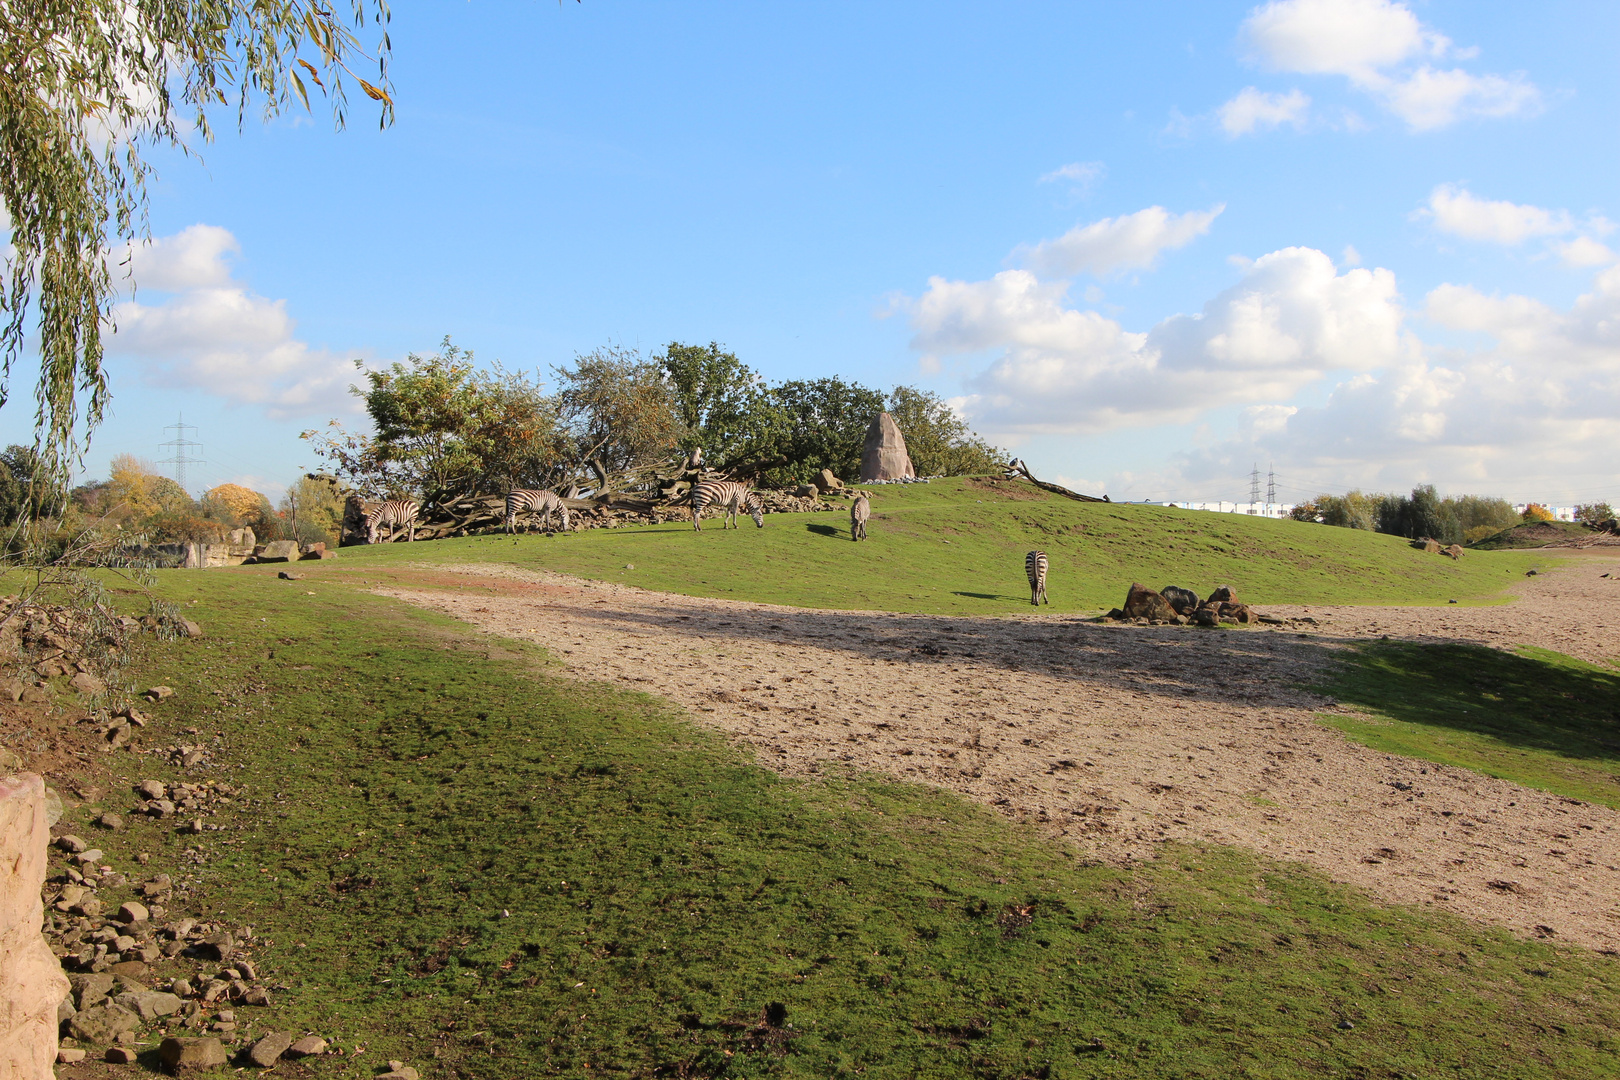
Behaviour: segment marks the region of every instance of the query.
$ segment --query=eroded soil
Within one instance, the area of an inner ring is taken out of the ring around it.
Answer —
[[[1620,656],[1620,561],[1583,555],[1564,569],[1524,580],[1512,605],[1486,608],[1267,607],[1268,614],[1314,617],[1317,627],[1221,631],[1106,625],[1068,617],[970,618],[811,610],[679,596],[495,565],[423,572],[408,587],[377,590],[547,648],[575,674],[649,691],[686,706],[701,721],[754,748],[761,763],[791,776],[850,766],[950,788],[1115,862],[1150,857],[1155,844],[1172,840],[1240,845],[1277,858],[1304,861],[1385,901],[1435,907],[1519,933],[1620,950],[1620,813],[1468,772],[1381,753],[1353,743],[1311,718],[1334,703],[1301,689],[1348,639],[1362,636],[1538,645],[1594,661]]]

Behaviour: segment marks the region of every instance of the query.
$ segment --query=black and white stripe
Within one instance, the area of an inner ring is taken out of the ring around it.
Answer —
[[[388,527],[388,542],[393,542],[395,538],[395,530],[398,525],[406,525],[408,529],[408,542],[414,541],[414,524],[419,511],[419,504],[410,500],[386,500],[376,505],[364,514],[364,522],[367,529],[368,543],[377,544],[380,528],[385,525]]]
[[[1046,596],[1046,580],[1048,568],[1048,558],[1045,552],[1037,550],[1026,554],[1026,573],[1032,592],[1031,604],[1037,606],[1042,602],[1050,603]]]
[[[866,524],[871,515],[869,498],[866,493],[862,492],[857,495],[851,508],[851,529],[853,541],[859,541],[867,537],[867,531]]]
[[[701,531],[701,517],[705,508],[710,505],[724,506],[723,527],[728,520],[732,527],[738,527],[736,518],[739,510],[746,511],[758,527],[763,527],[763,507],[759,495],[750,490],[748,484],[737,482],[712,480],[697,483],[692,489],[690,496],[695,531]]]
[[[535,490],[519,489],[509,492],[505,505],[506,520],[505,531],[510,534],[515,531],[515,521],[518,514],[538,512],[541,516],[542,527],[549,532],[553,513],[559,513],[563,531],[571,531],[571,523],[568,509],[559,496],[548,490]]]

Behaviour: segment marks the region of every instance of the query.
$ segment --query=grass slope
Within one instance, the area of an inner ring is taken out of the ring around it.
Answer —
[[[1620,672],[1539,648],[1522,647],[1513,653],[1478,646],[1378,642],[1357,646],[1355,657],[1320,688],[1366,713],[1362,715],[1321,714],[1319,719],[1374,749],[1469,769],[1561,795],[1620,808]]]
[[[1549,544],[1587,538],[1593,536],[1593,530],[1582,524],[1574,522],[1548,521],[1544,522],[1530,522],[1515,526],[1470,545],[1470,550],[1488,551],[1543,548]]]
[[[1050,554],[1050,611],[1094,612],[1122,604],[1129,583],[1184,585],[1206,595],[1216,584],[1233,584],[1244,599],[1259,603],[1404,603],[1488,602],[1535,561],[1521,553],[1469,553],[1460,562],[1422,553],[1398,538],[1326,526],[1148,506],[1078,503],[1019,484],[955,479],[928,484],[876,488],[870,541],[850,542],[847,513],[768,515],[763,531],[746,522],[740,531],[723,532],[713,520],[697,535],[684,520],[663,525],[558,536],[480,537],[431,543],[344,549],[342,570],[371,570],[413,561],[502,561],[678,593],[813,607],[976,615],[1014,612],[1029,605],[1023,554],[1036,547]]]
[[[217,737],[215,756],[259,803],[225,831],[190,837],[142,820],[103,840],[111,862],[145,849],[167,866],[192,865],[184,902],[258,927],[262,965],[285,983],[274,1023],[368,1046],[366,1061],[408,1057],[433,1077],[1307,1077],[1612,1075],[1620,1020],[1620,971],[1607,959],[1412,911],[1382,909],[1308,871],[1226,850],[1174,849],[1135,872],[1085,865],[1068,850],[935,789],[853,777],[783,782],[649,698],[548,677],[543,656],[450,621],[325,582],[289,584],[257,569],[165,574],[165,590],[207,628],[208,638],[152,647],[142,674],[178,688],[141,737],[159,746],[187,727]],[[170,774],[155,758],[131,763],[130,780]],[[339,1075],[347,1057],[306,1063],[316,1075]]]

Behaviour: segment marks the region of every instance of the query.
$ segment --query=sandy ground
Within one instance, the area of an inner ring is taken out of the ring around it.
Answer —
[[[1567,568],[1516,582],[1517,602],[1500,608],[1276,607],[1264,611],[1318,622],[1232,632],[1096,624],[1069,617],[969,618],[810,610],[678,596],[495,565],[423,573],[424,589],[379,591],[548,648],[577,674],[648,691],[687,706],[699,720],[754,748],[760,762],[785,774],[808,775],[830,765],[876,770],[958,791],[1113,862],[1145,858],[1164,840],[1236,844],[1274,857],[1303,861],[1384,901],[1439,908],[1525,935],[1620,950],[1620,813],[1475,774],[1389,755],[1350,742],[1311,717],[1334,703],[1294,688],[1326,663],[1347,638],[1362,636],[1540,645],[1596,661],[1620,656],[1620,559],[1578,555]]]

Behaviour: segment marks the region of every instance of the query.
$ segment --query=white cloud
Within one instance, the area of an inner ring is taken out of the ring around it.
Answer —
[[[1357,269],[1338,275],[1329,256],[1309,248],[1289,248],[1264,256],[1252,263],[1241,282],[1212,299],[1198,315],[1167,318],[1147,333],[1128,332],[1115,320],[1067,306],[1067,284],[1042,282],[1025,270],[1009,270],[983,282],[951,282],[935,277],[912,309],[913,347],[934,355],[1003,350],[990,367],[967,384],[974,393],[965,407],[981,430],[1000,436],[1034,433],[1092,433],[1120,427],[1183,422],[1209,409],[1232,404],[1280,402],[1334,370],[1375,368],[1391,362],[1402,351],[1401,311],[1392,273]]]
[[[111,258],[117,276],[128,275],[137,288],[169,292],[199,287],[224,285],[230,279],[231,269],[225,255],[239,253],[240,247],[235,237],[222,227],[196,223],[174,235],[143,242],[128,243],[115,249]]]
[[[1301,408],[1272,429],[1241,430],[1225,444],[1181,456],[1184,479],[1230,475],[1257,457],[1286,463],[1294,485],[1312,484],[1331,492],[1358,485],[1401,490],[1431,479],[1454,491],[1535,493],[1562,474],[1611,474],[1612,447],[1620,437],[1620,267],[1600,271],[1591,290],[1564,311],[1528,297],[1487,295],[1469,286],[1442,285],[1426,296],[1424,315],[1447,327],[1487,334],[1491,343],[1477,350],[1420,347],[1404,351],[1384,369],[1360,374],[1339,384],[1322,407]]]
[[[1038,273],[1046,276],[1065,277],[1084,272],[1100,277],[1116,270],[1149,268],[1162,251],[1181,247],[1207,232],[1212,222],[1224,209],[1224,203],[1204,212],[1194,211],[1175,216],[1161,206],[1153,206],[1129,215],[1105,219],[1075,228],[1060,238],[1017,249],[1012,257],[1028,264]]]
[[[1088,189],[1103,176],[1106,170],[1103,162],[1074,162],[1062,166],[1039,177],[1037,183],[1048,183],[1061,180],[1069,181],[1082,191]]]
[[[1302,74],[1345,76],[1358,91],[1367,92],[1416,131],[1436,130],[1470,116],[1493,118],[1533,113],[1540,105],[1540,92],[1522,73],[1475,75],[1460,68],[1438,69],[1426,61],[1447,56],[1462,60],[1474,58],[1478,49],[1456,49],[1448,37],[1424,25],[1406,4],[1382,0],[1273,0],[1252,12],[1239,31],[1253,60],[1272,70]]]
[[[199,389],[231,403],[260,406],[274,419],[356,412],[358,407],[346,389],[356,376],[349,356],[312,347],[295,336],[296,324],[286,310],[285,300],[269,300],[232,281],[226,257],[240,248],[228,229],[197,225],[133,251],[132,265],[137,286],[176,294],[162,303],[146,304],[132,298],[114,306],[115,331],[107,352],[134,360],[148,384]]]
[[[1591,237],[1581,236],[1555,247],[1562,261],[1568,266],[1582,268],[1603,265],[1616,261],[1616,253],[1603,243]]]
[[[1477,76],[1459,69],[1437,70],[1424,66],[1403,79],[1393,80],[1372,88],[1379,91],[1387,107],[1407,122],[1413,130],[1426,131],[1445,127],[1468,115],[1495,118],[1529,114],[1540,108],[1539,90],[1519,72],[1506,77],[1492,74]]]
[[[1275,0],[1253,11],[1240,32],[1259,61],[1275,70],[1314,74],[1341,74],[1357,79],[1376,79],[1378,71],[1417,55],[1442,55],[1450,43],[1445,37],[1425,28],[1405,4],[1386,0]]]
[[[1286,123],[1298,128],[1303,126],[1309,110],[1310,98],[1296,88],[1285,95],[1265,93],[1250,85],[1218,109],[1222,128],[1232,137],[1254,132],[1258,128],[1274,128]]]
[[[1514,246],[1533,237],[1563,234],[1574,228],[1567,213],[1551,211],[1532,205],[1482,199],[1455,184],[1440,184],[1431,193],[1426,212],[1431,215],[1436,229],[1467,239]]]

